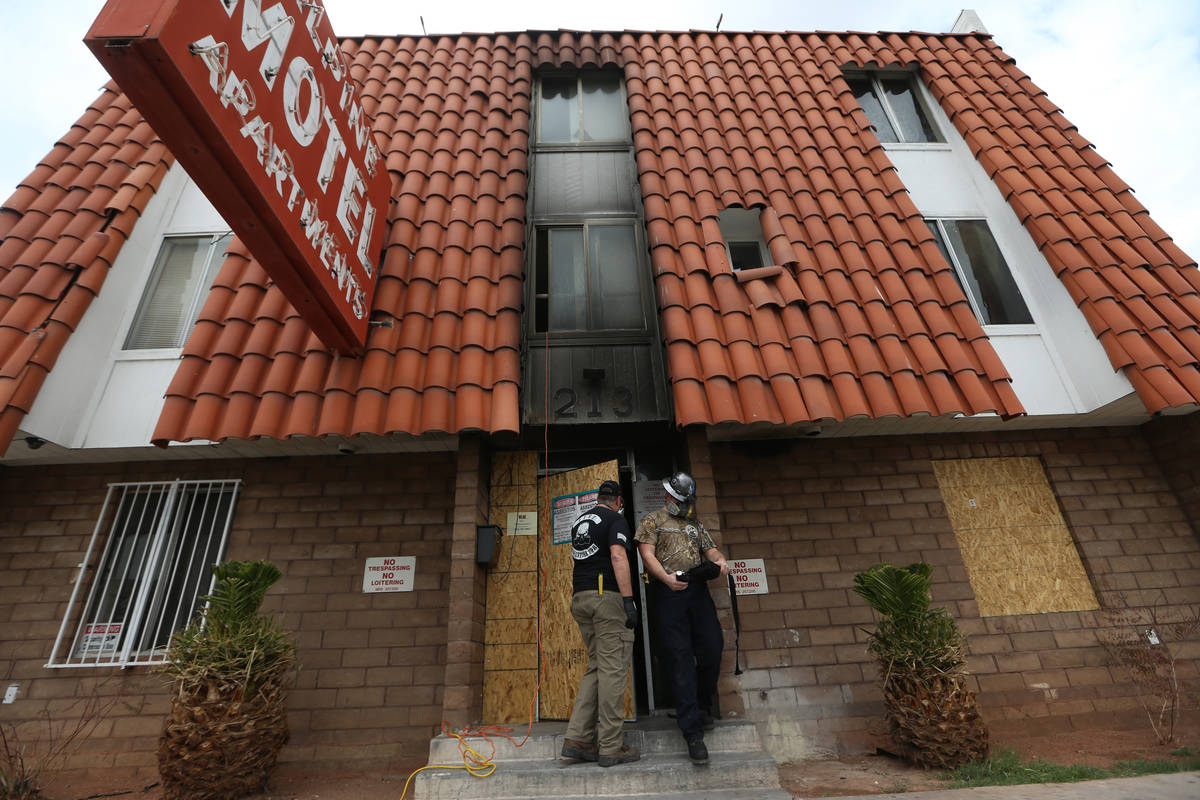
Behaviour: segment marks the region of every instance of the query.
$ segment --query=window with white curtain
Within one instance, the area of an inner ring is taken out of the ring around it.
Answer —
[[[614,70],[583,70],[578,73],[561,75],[547,74],[540,77],[538,141],[542,143],[574,143],[624,141],[629,138],[628,110],[623,91],[622,75]]]
[[[182,347],[196,320],[203,302],[220,266],[221,256],[231,234],[227,233],[169,237],[164,240],[123,346],[123,350],[138,350]]]
[[[846,80],[872,125],[881,143],[930,143],[945,141],[923,106],[923,101],[910,74],[902,73],[873,72],[847,75]]]
[[[50,658],[49,667],[120,666],[164,663],[172,634],[185,627],[200,609],[213,586],[213,568],[223,557],[240,485],[239,480],[179,481],[111,484],[79,573]]]

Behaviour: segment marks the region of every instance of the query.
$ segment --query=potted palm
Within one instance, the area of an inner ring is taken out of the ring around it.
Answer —
[[[868,650],[877,661],[881,674],[885,712],[891,736],[905,759],[925,768],[951,768],[988,757],[988,731],[978,709],[975,693],[966,687],[965,640],[945,608],[930,609],[931,566],[921,562],[901,568],[882,562],[855,576],[853,589],[883,616],[874,632],[868,632]]]
[[[232,800],[263,791],[274,769],[280,750],[288,737],[285,696],[295,662],[296,646],[291,636],[272,619],[257,615],[265,593],[282,575],[273,563],[259,562],[227,562],[213,567],[217,583],[205,609],[183,630],[173,636],[163,672],[170,677],[173,689],[170,710],[160,739],[158,759],[165,800]]]

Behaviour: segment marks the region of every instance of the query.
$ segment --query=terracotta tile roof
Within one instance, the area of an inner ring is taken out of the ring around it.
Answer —
[[[1022,412],[1005,371],[841,74],[843,66],[895,65],[916,68],[1076,300],[1116,367],[1122,368],[1151,412],[1200,400],[1200,274],[1061,113],[989,38],[975,35],[831,34],[584,33],[560,31],[428,38],[362,38],[343,42],[386,147],[395,200],[373,317],[375,321],[363,358],[338,357],[319,345],[241,246],[234,242],[170,389],[154,440],[435,431],[514,431],[519,427],[520,335],[530,94],[534,72],[542,66],[616,65],[625,73],[650,247],[678,423],[794,424],[861,417]],[[717,222],[722,207],[763,206],[763,233],[777,267],[734,274],[728,267]],[[54,213],[59,195],[48,190],[25,201]]]
[[[1124,368],[1150,412],[1200,399],[1197,275],[1194,262],[1178,250],[1093,149],[988,37],[914,34],[685,34],[642,38],[625,69],[678,422],[794,424],[829,419],[995,411],[1004,417],[1022,411],[1001,364],[840,73],[844,66],[914,66],[1054,266],[1118,367]],[[725,262],[717,223],[720,207],[762,206],[763,235],[779,268],[732,274]]]
[[[0,454],[4,453],[67,341],[102,286],[115,257],[171,165],[173,157],[113,84],[107,85],[98,98],[0,208]]]
[[[393,199],[372,317],[364,355],[353,359],[330,352],[310,332],[246,250],[235,239],[187,345],[153,438],[160,445],[172,440],[408,433],[518,430],[523,256],[531,71],[502,40],[348,40],[342,45],[363,88],[363,104],[388,143],[382,150],[393,181]]]

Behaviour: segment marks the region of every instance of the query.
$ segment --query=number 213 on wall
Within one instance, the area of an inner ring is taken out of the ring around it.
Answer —
[[[580,395],[574,388],[562,387],[555,390],[553,396],[555,404],[554,419],[569,419],[578,418],[581,413],[588,418],[604,417],[606,411],[621,418],[628,417],[633,413],[633,395],[631,390],[624,386],[617,386],[612,390],[611,397],[606,398],[599,387],[590,387],[584,391],[583,401],[585,408],[580,408]],[[605,399],[610,400],[603,411],[601,405]]]

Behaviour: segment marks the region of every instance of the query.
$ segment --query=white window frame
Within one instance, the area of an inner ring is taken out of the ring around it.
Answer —
[[[131,360],[161,358],[165,355],[173,356],[180,351],[195,325],[198,315],[211,287],[211,282],[203,278],[211,273],[214,279],[220,267],[219,260],[224,253],[224,249],[233,235],[230,230],[216,232],[208,231],[171,233],[161,237],[137,303],[133,308],[117,346],[117,359]],[[137,325],[150,299],[151,293],[161,276],[161,262],[170,243],[181,240],[201,240],[205,238],[209,240],[201,278],[192,297],[186,307],[186,319],[190,322],[181,332],[180,342],[170,347],[129,347],[129,339]]]
[[[185,606],[194,606],[198,598],[211,593],[216,580],[213,575],[205,582],[201,573],[223,559],[242,481],[238,479],[111,483],[82,563],[46,668],[111,667],[162,664],[167,662],[165,645],[141,651],[134,648],[148,621],[157,625],[168,619],[167,596],[171,587],[179,582],[196,584],[195,594],[180,595],[170,612],[175,618]],[[97,620],[97,600],[107,593],[119,569],[121,582],[136,570],[135,585],[121,619]],[[138,536],[139,529],[152,531],[138,565],[115,563],[115,557],[129,536]],[[200,492],[206,492],[197,519],[202,522],[207,511],[213,511],[206,530],[196,530],[189,557],[183,554],[187,548],[186,529],[197,510],[195,500]],[[124,503],[135,503],[140,496],[146,503],[132,527],[128,513],[120,530],[115,529]],[[212,554],[212,563],[196,562],[197,546],[203,536],[205,552]],[[90,564],[104,531],[103,551],[94,569]],[[81,589],[91,575],[87,601],[77,606]],[[228,494],[228,510],[218,514],[220,499]],[[117,632],[95,630],[96,626],[117,626]],[[150,504],[154,503],[153,518],[145,518]],[[182,500],[193,498],[185,509]],[[70,628],[75,628],[67,643]]]
[[[922,217],[926,222],[934,224],[937,228],[950,264],[977,320],[989,335],[995,332],[1011,334],[1037,333],[1036,321],[1033,310],[1018,275],[1012,268],[1009,257],[1005,252],[990,222],[986,217],[975,215],[930,215]],[[985,322],[981,307],[981,298],[976,297],[949,237],[943,223],[948,221],[953,222],[982,222],[987,228],[999,252],[1010,277],[1033,323],[1007,323]]]
[[[917,106],[937,138],[930,141],[885,141],[880,138],[880,143],[885,149],[942,150],[951,150],[946,135],[931,109],[932,100],[928,95],[923,81],[919,80],[913,72],[905,70],[856,70],[845,73],[846,79],[864,79],[869,81],[882,110],[889,123],[898,136],[902,135],[902,129],[880,82],[881,78],[897,79],[902,77],[907,80]]]

